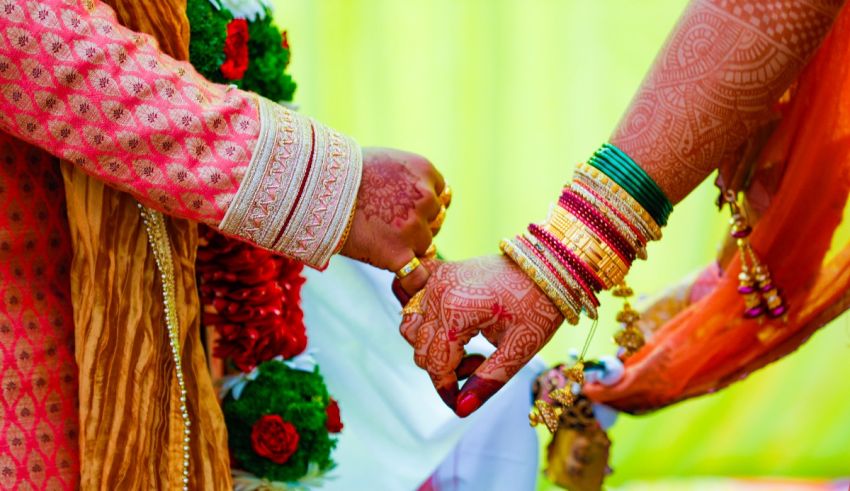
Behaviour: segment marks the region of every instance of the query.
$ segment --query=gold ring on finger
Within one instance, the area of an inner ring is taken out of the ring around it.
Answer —
[[[427,249],[422,257],[428,259],[432,259],[436,257],[437,253],[437,247],[436,245],[432,243]]]
[[[440,210],[438,214],[430,224],[430,228],[433,230],[440,229],[442,226],[446,216],[447,209],[445,205],[443,205]]]
[[[452,190],[449,185],[445,185],[443,191],[439,194],[439,199],[445,207],[449,207],[451,203],[452,199]]]
[[[397,279],[402,279],[409,275],[419,267],[421,266],[421,261],[415,257],[395,272]]]

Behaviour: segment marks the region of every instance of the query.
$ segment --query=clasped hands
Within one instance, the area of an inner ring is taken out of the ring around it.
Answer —
[[[445,215],[445,181],[428,160],[421,156],[395,150],[364,148],[363,175],[350,235],[342,250],[342,254],[394,272],[398,271],[416,257],[422,258],[422,264],[397,282],[395,290],[402,303],[421,290],[414,309],[407,308],[400,329],[401,334],[413,348],[415,363],[427,372],[442,400],[461,417],[471,414],[508,382],[549,340],[563,320],[557,308],[538,286],[508,258],[501,256],[484,257],[451,263],[425,257]],[[466,354],[464,347],[479,332],[498,349],[483,362]],[[457,382],[471,373],[461,388]]]

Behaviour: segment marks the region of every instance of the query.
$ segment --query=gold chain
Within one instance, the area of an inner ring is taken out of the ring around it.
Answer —
[[[187,406],[187,392],[182,367],[179,333],[179,322],[177,311],[174,265],[171,253],[171,245],[166,228],[164,216],[160,212],[150,209],[138,204],[148,238],[161,278],[165,318],[171,351],[180,394],[179,399],[181,415],[183,423],[183,433],[182,490],[188,491],[190,455],[190,419]]]

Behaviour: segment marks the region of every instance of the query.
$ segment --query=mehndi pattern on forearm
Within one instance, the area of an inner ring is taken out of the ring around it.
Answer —
[[[782,2],[761,2],[749,0],[699,0],[692,3],[662,50],[610,140],[637,161],[660,186],[674,203],[679,201],[719,164],[733,158],[752,130],[770,118],[770,109],[792,82],[827,33],[843,1],[835,0],[790,0]]]

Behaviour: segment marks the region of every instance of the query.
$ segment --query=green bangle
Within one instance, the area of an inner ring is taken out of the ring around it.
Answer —
[[[610,150],[604,149],[600,149],[599,153],[620,170],[625,177],[633,182],[635,187],[641,190],[642,193],[651,204],[654,211],[651,213],[658,223],[662,226],[668,215],[664,203],[664,198],[651,186],[647,180],[648,176],[642,175],[635,171],[636,164],[631,161],[626,160]]]
[[[656,222],[660,226],[666,225],[668,217],[672,211],[672,205],[663,192],[642,168],[624,152],[612,144],[605,143],[594,154],[588,163],[609,176],[638,201]]]
[[[605,174],[613,180],[639,203],[649,214],[657,224],[661,225],[663,214],[660,208],[645,190],[634,180],[628,178],[619,165],[600,153],[595,153],[587,163]]]
[[[652,191],[661,202],[665,213],[669,216],[673,209],[673,205],[655,181],[647,174],[645,170],[641,167],[623,151],[614,145],[606,142],[603,147],[612,151],[617,155],[631,164],[629,167],[631,169],[650,187]]]

